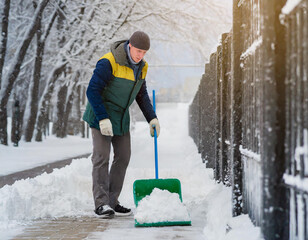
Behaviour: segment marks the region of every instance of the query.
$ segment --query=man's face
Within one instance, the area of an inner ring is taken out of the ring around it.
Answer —
[[[145,50],[140,49],[136,48],[129,43],[130,49],[130,53],[131,57],[134,62],[139,63],[143,58],[147,51]]]

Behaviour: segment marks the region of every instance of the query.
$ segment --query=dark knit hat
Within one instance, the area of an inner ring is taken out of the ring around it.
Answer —
[[[144,32],[140,31],[137,31],[133,33],[129,40],[130,44],[136,48],[144,50],[149,50],[150,46],[150,39],[148,35]]]

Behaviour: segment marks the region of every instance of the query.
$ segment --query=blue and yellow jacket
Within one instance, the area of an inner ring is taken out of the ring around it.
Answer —
[[[148,95],[145,79],[147,72],[148,65],[143,59],[140,63],[139,70],[135,75],[132,67],[129,62],[126,51],[128,42],[127,40],[114,43],[111,48],[111,52],[107,53],[98,61],[88,86],[86,94],[87,94],[88,102],[85,112],[82,119],[89,124],[91,128],[97,128],[99,131],[99,121],[106,118],[109,118],[112,124],[114,135],[123,135],[129,131],[130,125],[129,107],[136,98],[136,100],[146,119],[149,123],[156,116]]]

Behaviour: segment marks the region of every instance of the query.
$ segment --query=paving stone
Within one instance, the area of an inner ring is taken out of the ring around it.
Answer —
[[[108,220],[105,220],[94,217],[84,216],[86,217],[70,218],[60,218],[52,220],[40,220],[36,221],[30,226],[25,229],[23,233],[13,238],[14,240],[37,239],[54,239],[58,240],[63,239],[63,240],[84,239],[92,232],[100,232],[105,230],[108,225]]]

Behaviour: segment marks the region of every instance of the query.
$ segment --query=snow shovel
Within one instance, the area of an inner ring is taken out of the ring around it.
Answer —
[[[181,182],[177,179],[158,179],[158,164],[157,141],[157,133],[154,127],[154,138],[155,160],[155,179],[144,179],[136,180],[133,185],[134,200],[136,207],[137,207],[140,200],[147,196],[151,194],[154,188],[157,188],[163,190],[167,190],[172,193],[177,193],[182,203]],[[155,227],[164,226],[187,225],[191,225],[191,221],[169,221],[149,223],[139,223],[135,218],[135,227]],[[155,90],[153,90],[153,105],[154,111],[156,110],[155,101]]]

